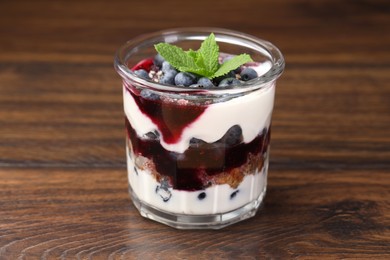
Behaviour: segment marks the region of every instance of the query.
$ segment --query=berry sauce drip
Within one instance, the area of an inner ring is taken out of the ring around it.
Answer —
[[[192,123],[200,116],[201,116],[207,107],[206,105],[182,104],[179,102],[164,102],[159,99],[158,95],[151,95],[147,98],[144,98],[140,95],[135,95],[132,91],[127,89],[134,99],[141,112],[150,118],[154,124],[156,124],[162,135],[163,140],[168,144],[173,144],[178,142],[184,129]]]
[[[249,143],[241,143],[230,145],[226,144],[226,138],[222,137],[220,140],[212,143],[201,142],[195,145],[191,145],[183,154],[167,151],[162,147],[158,138],[139,138],[126,117],[126,126],[129,139],[132,144],[134,153],[146,157],[154,162],[156,169],[158,173],[169,178],[174,189],[191,191],[200,190],[207,188],[207,184],[205,185],[205,179],[209,179],[214,175],[224,172],[227,172],[246,163],[250,154],[257,156],[261,156],[267,149],[270,131],[259,134],[254,140]]]

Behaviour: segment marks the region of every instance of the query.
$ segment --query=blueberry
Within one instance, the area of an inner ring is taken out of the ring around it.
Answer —
[[[163,63],[165,60],[160,54],[156,54],[158,55],[155,55],[153,62],[154,62],[154,65],[160,68],[161,68]]]
[[[248,67],[248,68],[243,69],[240,74],[241,78],[243,81],[247,81],[258,77],[258,76],[257,72],[253,69]]]
[[[216,86],[212,83],[212,81],[206,77],[203,77],[199,79],[197,83],[199,85],[203,86],[205,88],[211,88]]]
[[[236,198],[236,196],[239,191],[240,190],[238,190],[234,191],[230,196],[230,199],[233,199],[235,196]]]
[[[147,89],[143,89],[140,93],[141,97],[145,99],[152,100],[158,100],[160,96],[155,93]]]
[[[169,71],[165,71],[163,75],[160,79],[160,83],[170,85],[174,85],[175,83],[175,76],[177,75],[177,71],[175,70],[167,70]]]
[[[222,80],[218,85],[218,87],[222,87],[235,86],[241,85],[241,83],[238,79],[234,78],[226,78]]]
[[[162,63],[162,68],[160,69],[164,72],[171,70],[177,71],[176,70],[169,62],[165,61]]]
[[[202,200],[206,198],[206,194],[207,193],[203,192],[199,194],[198,197],[199,200]]]
[[[175,84],[178,86],[189,86],[195,83],[197,79],[196,76],[190,73],[186,72],[179,72],[175,77]]]
[[[216,84],[217,85],[223,80],[227,78],[234,78],[236,77],[236,73],[235,75],[234,71],[231,71],[226,74],[213,79],[213,80]]]
[[[230,146],[235,145],[241,143],[242,139],[242,130],[240,126],[238,125],[234,125],[227,131],[223,138],[226,144]]]
[[[147,71],[143,69],[138,69],[140,70],[135,70],[134,72],[138,77],[146,79],[150,79],[149,75]]]

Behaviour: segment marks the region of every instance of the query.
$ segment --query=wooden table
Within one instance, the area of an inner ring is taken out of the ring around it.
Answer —
[[[0,259],[254,259],[258,258],[277,259],[299,258],[304,259],[335,258],[390,259],[390,21],[388,1],[305,1],[218,1],[200,0],[189,3],[178,1],[25,1],[0,1]],[[254,218],[218,231],[181,231],[141,218],[128,197],[125,162],[124,123],[121,82],[113,67],[113,54],[122,43],[139,34],[178,26],[210,26],[234,29],[269,40],[281,49],[286,59],[286,70],[278,82],[273,119],[273,132],[268,191],[263,208]]]

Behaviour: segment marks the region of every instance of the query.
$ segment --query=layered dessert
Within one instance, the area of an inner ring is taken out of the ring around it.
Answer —
[[[189,99],[187,94],[172,96],[150,90],[138,89],[129,84],[124,83],[124,102],[127,137],[128,179],[134,193],[139,199],[152,206],[171,212],[183,214],[212,214],[232,211],[258,198],[265,191],[268,144],[270,137],[270,123],[274,97],[274,89],[271,85],[260,91],[255,91],[249,94],[228,98],[221,98],[213,101],[201,99]],[[158,74],[161,70],[153,63],[153,59],[146,59],[132,69],[136,72],[141,67],[151,76]],[[261,73],[267,69],[268,64],[251,63],[246,65]],[[199,91],[203,94],[209,90],[198,85]]]
[[[211,214],[231,211],[244,205],[258,198],[265,189],[266,181],[267,154],[270,135],[270,117],[272,109],[272,103],[273,87],[259,95],[254,93],[253,97],[245,96],[243,101],[239,98],[219,103],[207,105],[192,104],[182,100],[149,100],[125,86],[125,98],[126,124],[128,139],[127,143],[128,175],[129,183],[138,198],[151,205],[172,212],[187,214]],[[251,114],[264,110],[264,120],[250,120]],[[173,134],[168,130],[172,127],[177,129]],[[230,115],[229,120],[225,120],[226,113]]]
[[[281,72],[280,68],[275,69],[275,60],[263,50],[271,46],[251,46],[252,42],[244,42],[242,46],[257,54],[257,59],[253,59],[247,54],[220,51],[213,33],[206,37],[201,33],[204,40],[198,50],[184,49],[165,42],[154,44],[154,53],[144,56],[138,54],[137,59],[131,57],[140,52],[147,43],[132,46],[133,49],[124,49],[117,55],[121,58],[117,63],[117,70],[123,77],[123,90],[126,132],[127,132],[126,146],[129,187],[133,202],[144,216],[178,228],[202,228],[206,227],[219,228],[254,215],[262,200],[266,190],[271,122],[275,91],[275,79]],[[236,46],[231,42],[238,36],[226,34],[228,38],[221,38],[228,45]],[[173,34],[164,35],[166,41],[182,41]],[[188,41],[199,43],[199,38],[185,35],[184,45]]]

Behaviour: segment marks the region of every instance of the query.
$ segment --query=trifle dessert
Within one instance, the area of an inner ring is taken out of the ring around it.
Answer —
[[[126,132],[127,168],[130,194],[135,205],[143,216],[177,228],[220,228],[253,216],[262,202],[266,189],[272,112],[274,100],[276,80],[283,70],[284,64],[283,57],[277,48],[269,43],[244,34],[220,29],[189,28],[146,35],[127,43],[119,49],[115,62],[116,69],[123,79],[123,90]]]

